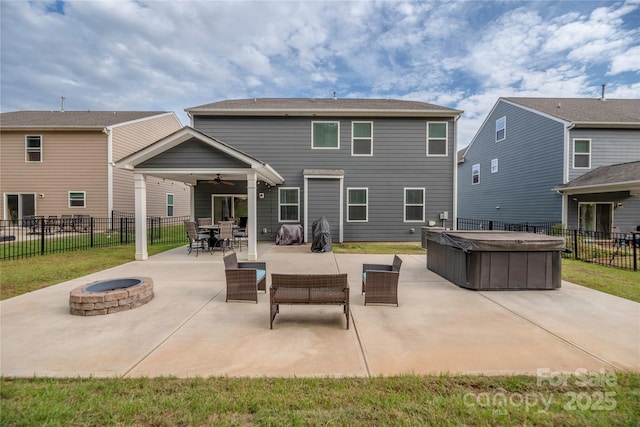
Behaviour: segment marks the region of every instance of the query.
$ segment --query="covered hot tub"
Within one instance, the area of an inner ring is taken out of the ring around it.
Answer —
[[[561,288],[561,253],[565,248],[565,242],[562,238],[532,233],[500,231],[450,231],[434,230],[424,227],[422,233],[422,243],[427,252],[427,268],[461,287],[476,290],[540,290]]]

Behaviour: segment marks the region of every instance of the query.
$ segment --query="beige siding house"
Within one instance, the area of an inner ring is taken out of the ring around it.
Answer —
[[[181,128],[181,124],[173,112],[85,111],[19,111],[0,114],[0,193],[2,197],[0,211],[3,220],[18,219],[30,215],[84,214],[100,218],[109,218],[113,211],[134,214],[134,188],[132,172],[115,168],[114,162]],[[151,216],[181,216],[190,214],[190,189],[184,183],[151,177],[147,182],[147,214]]]

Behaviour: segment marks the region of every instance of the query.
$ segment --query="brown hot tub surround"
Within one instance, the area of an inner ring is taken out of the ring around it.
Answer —
[[[565,242],[562,238],[532,233],[501,231],[458,231],[430,230],[426,226],[423,230],[423,246],[427,251],[427,268],[431,270],[461,287],[476,290],[540,290],[561,288],[561,253],[565,248]]]
[[[82,315],[87,316],[109,314],[136,308],[147,303],[154,297],[153,286],[153,280],[149,277],[132,277],[130,278],[122,278],[112,279],[94,282],[87,285],[83,285],[71,291],[69,299],[70,313],[74,315]]]

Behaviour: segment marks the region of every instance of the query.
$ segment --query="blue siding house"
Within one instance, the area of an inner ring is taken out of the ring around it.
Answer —
[[[616,227],[623,232],[635,231],[640,224],[640,163],[640,99],[603,99],[573,98],[500,98],[495,105],[470,143],[458,156],[458,214],[460,218],[481,219],[517,223],[553,222],[588,231],[610,232]]]
[[[145,176],[156,176],[182,180],[190,184],[193,192],[192,217],[212,217],[216,222],[227,217],[246,218],[249,235],[249,258],[255,257],[257,240],[274,241],[276,234],[283,224],[303,226],[305,241],[312,241],[311,223],[322,216],[330,222],[333,241],[420,241],[420,226],[431,224],[454,228],[456,216],[456,169],[457,121],[462,111],[421,102],[383,99],[339,99],[259,98],[222,101],[186,109],[192,121],[189,126],[120,161],[117,166],[135,171],[141,186]]]

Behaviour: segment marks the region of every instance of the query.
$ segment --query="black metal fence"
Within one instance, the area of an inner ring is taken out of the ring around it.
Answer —
[[[135,221],[133,215],[115,214],[110,218],[96,218],[85,215],[70,215],[43,217],[36,216],[15,220],[0,221],[0,260],[16,259],[34,256],[92,248],[131,244],[135,244]],[[148,245],[166,244],[187,242],[183,222],[190,217],[147,217],[147,241]]]
[[[640,261],[640,233],[633,232],[629,233],[603,232],[587,231],[572,229],[563,229],[560,224],[548,222],[515,224],[496,221],[458,218],[457,225],[457,230],[491,230],[520,231],[545,234],[564,238],[566,243],[566,249],[563,253],[562,257],[634,271],[638,271],[638,265]]]

